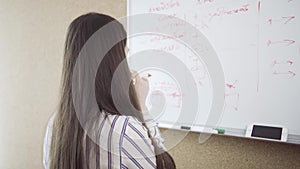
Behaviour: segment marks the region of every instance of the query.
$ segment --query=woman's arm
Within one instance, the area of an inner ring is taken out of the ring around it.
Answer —
[[[133,83],[134,84],[137,95],[141,109],[145,122],[146,125],[149,130],[149,134],[161,149],[166,150],[163,143],[164,143],[164,140],[161,135],[159,130],[158,125],[153,119],[153,118],[149,113],[148,109],[146,105],[146,100],[149,90],[149,83],[147,79],[143,77],[140,77],[137,72],[133,71],[132,75]]]

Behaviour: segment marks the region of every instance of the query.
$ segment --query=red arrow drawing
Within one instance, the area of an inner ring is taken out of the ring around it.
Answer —
[[[273,42],[270,40],[267,41],[267,46],[273,45],[276,44],[285,44],[290,45],[296,42],[294,40],[290,40],[286,39],[285,40],[279,41],[273,41]]]
[[[280,72],[274,71],[273,74],[276,75],[291,75],[290,78],[295,76],[297,74],[295,72],[291,71],[284,72]]]
[[[226,86],[229,88],[235,88],[236,86],[234,85],[238,82],[237,81],[236,79],[235,82],[231,84],[227,83]]]
[[[280,64],[287,64],[292,65],[293,63],[294,62],[290,60],[279,62],[276,60],[274,60],[273,63],[273,65]]]
[[[152,75],[149,73],[147,73],[147,77],[150,78]]]
[[[268,20],[269,24],[272,24],[274,22],[283,22],[283,24],[286,24],[290,21],[296,18],[294,17],[296,16],[284,16],[286,17],[282,17],[279,19],[270,19]]]

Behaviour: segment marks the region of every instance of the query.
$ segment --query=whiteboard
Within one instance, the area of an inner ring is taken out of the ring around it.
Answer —
[[[232,129],[232,135],[242,136],[248,124],[256,123],[280,125],[285,126],[289,131],[289,135],[300,135],[300,31],[300,1],[292,0],[265,1],[251,0],[188,0],[140,0],[136,1],[128,1],[128,16],[139,14],[154,13],[169,15],[166,19],[179,18],[191,24],[196,28],[206,37],[218,56],[225,78],[224,106],[216,125],[221,128]],[[134,54],[153,49],[169,53],[179,58],[189,69],[196,81],[198,97],[200,106],[194,120],[191,125],[205,126],[211,109],[213,92],[210,75],[205,63],[200,60],[193,59],[193,53],[188,50],[175,40],[159,35],[144,34],[129,39],[130,54]],[[155,67],[148,67],[140,71],[142,76],[148,77],[152,94],[163,94],[166,100],[161,112],[154,115],[161,126],[178,120],[181,102],[185,95],[179,91],[180,88],[171,74]],[[187,32],[173,32],[173,38],[181,39]],[[129,64],[132,69],[136,68],[137,63],[129,58]],[[148,97],[147,104],[150,108],[155,101]],[[129,20],[129,25],[142,24],[133,22]],[[177,24],[172,26],[184,27],[184,25]],[[195,116],[185,112],[186,116]]]

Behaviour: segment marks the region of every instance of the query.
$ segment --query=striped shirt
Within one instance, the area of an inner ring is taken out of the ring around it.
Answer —
[[[102,113],[97,133],[96,141],[98,145],[97,155],[92,155],[92,153],[87,156],[87,163],[89,163],[89,168],[105,168],[112,169],[118,168],[122,169],[133,168],[156,168],[156,159],[154,151],[154,148],[151,143],[151,140],[148,136],[147,129],[136,118],[129,116],[125,116],[111,115]],[[51,142],[53,121],[54,121],[54,116],[52,116],[48,123],[46,133],[44,140],[43,158],[43,162],[45,169],[49,169],[50,161],[50,157],[49,155]],[[149,129],[151,136],[154,132],[157,134],[158,128],[154,129]],[[161,138],[159,134],[157,138]],[[84,146],[85,150],[88,147]],[[95,152],[94,150],[89,152]]]

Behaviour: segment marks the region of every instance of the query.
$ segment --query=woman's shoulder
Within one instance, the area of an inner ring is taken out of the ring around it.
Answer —
[[[132,144],[141,146],[142,147],[153,150],[153,147],[151,147],[151,141],[148,135],[148,131],[146,127],[143,126],[142,122],[141,122],[136,118],[132,116],[116,115],[107,115],[107,116],[106,120],[101,120],[106,122],[100,124],[100,129],[101,133],[104,133],[99,137],[106,137],[101,139],[104,140],[107,138],[110,139],[118,139],[115,141],[120,143],[119,144],[124,146],[125,147]],[[107,125],[102,125],[105,124]]]
[[[121,133],[123,131],[127,132],[131,130],[128,129],[134,130],[139,132],[139,134],[146,135],[147,135],[147,129],[143,126],[142,122],[137,119],[137,118],[132,116],[116,115],[109,115],[111,114],[107,115],[107,120],[111,126],[115,128],[115,131],[119,129]]]

